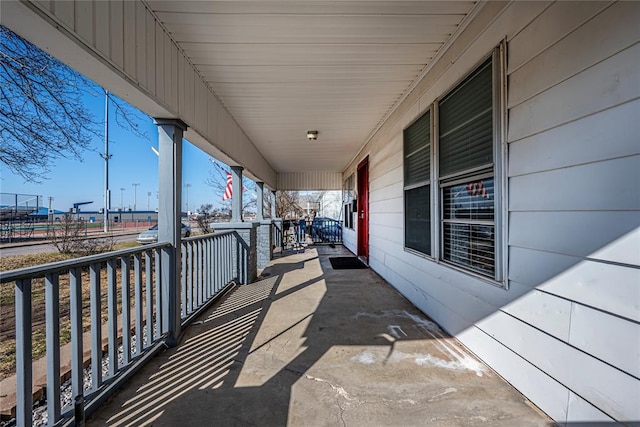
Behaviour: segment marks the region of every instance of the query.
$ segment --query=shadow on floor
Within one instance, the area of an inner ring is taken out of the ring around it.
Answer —
[[[90,420],[88,424],[197,426],[204,425],[240,426],[331,425],[464,425],[475,424],[537,426],[548,425],[551,421],[527,405],[524,398],[441,330],[370,270],[333,270],[328,260],[329,255],[348,255],[344,248],[316,247],[277,259],[263,274],[266,279],[236,289],[186,330],[182,343],[176,348],[167,350],[148,364]]]

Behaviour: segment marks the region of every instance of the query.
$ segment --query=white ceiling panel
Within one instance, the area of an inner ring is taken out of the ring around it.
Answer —
[[[433,2],[429,1],[248,1],[146,1],[148,5],[272,167],[279,172],[342,171],[381,121],[455,32],[474,7],[476,2],[462,1]],[[309,142],[306,138],[306,130],[319,130],[318,141]]]

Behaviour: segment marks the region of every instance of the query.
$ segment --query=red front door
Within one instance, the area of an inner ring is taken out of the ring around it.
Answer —
[[[369,231],[368,227],[369,221],[369,191],[368,168],[368,156],[358,165],[357,172],[357,231],[358,229],[357,237],[357,255],[365,258],[368,263],[369,258]]]

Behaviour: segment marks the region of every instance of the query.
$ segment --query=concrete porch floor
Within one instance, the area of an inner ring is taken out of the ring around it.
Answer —
[[[412,426],[435,425],[548,426],[554,423],[537,410],[520,394],[421,313],[371,270],[333,270],[328,257],[351,255],[342,247],[331,248],[319,246],[278,258],[263,272],[264,280],[237,288],[188,328],[180,345],[164,352],[152,360],[88,421],[88,425],[227,426]]]

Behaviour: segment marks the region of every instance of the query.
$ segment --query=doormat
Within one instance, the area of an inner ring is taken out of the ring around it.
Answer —
[[[331,257],[329,259],[334,270],[335,269],[362,269],[369,268],[365,264],[360,261],[357,257]]]

